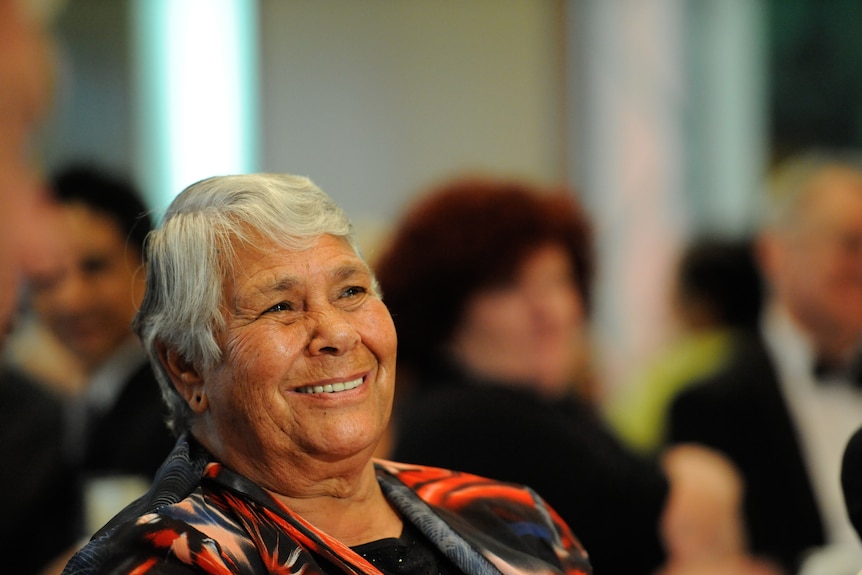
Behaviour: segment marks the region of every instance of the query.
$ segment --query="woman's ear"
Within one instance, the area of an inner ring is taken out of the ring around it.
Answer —
[[[195,412],[203,412],[206,407],[206,397],[203,378],[197,368],[180,354],[160,341],[156,346],[159,359],[166,370],[178,392]]]

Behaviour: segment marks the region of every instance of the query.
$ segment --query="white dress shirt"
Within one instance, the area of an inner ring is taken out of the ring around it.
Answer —
[[[800,573],[806,575],[856,575],[862,567],[862,544],[847,515],[840,480],[841,464],[844,450],[850,437],[862,424],[862,389],[835,375],[831,381],[818,381],[814,376],[815,353],[812,343],[795,323],[787,311],[775,305],[771,305],[764,316],[761,326],[767,347],[776,368],[780,387],[798,431],[803,454],[824,524],[827,546],[813,551]]]

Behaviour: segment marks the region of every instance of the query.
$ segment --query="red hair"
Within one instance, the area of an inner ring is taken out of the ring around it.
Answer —
[[[592,232],[587,217],[572,195],[564,191],[551,192],[522,182],[471,177],[452,181],[432,190],[411,208],[394,232],[375,267],[385,301],[393,317],[399,337],[399,363],[409,368],[422,368],[426,362],[435,360],[457,326],[470,298],[479,291],[513,278],[526,258],[538,248],[551,243],[563,246],[567,251],[585,307],[589,308],[593,273]]]

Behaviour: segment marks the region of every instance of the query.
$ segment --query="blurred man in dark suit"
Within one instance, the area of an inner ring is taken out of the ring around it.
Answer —
[[[54,214],[32,155],[31,141],[50,100],[53,76],[50,39],[45,30],[46,16],[33,10],[38,3],[25,3],[20,0],[0,0],[0,350],[4,347],[6,335],[11,328],[18,308],[21,282],[34,266],[44,264],[52,253]],[[0,532],[0,554],[3,558],[3,571],[25,575],[43,572],[52,560],[60,556],[83,535],[80,522],[82,498],[73,468],[63,452],[64,422],[63,403],[44,386],[21,373],[4,365],[0,369],[0,488],[4,501]]]
[[[855,574],[862,563],[862,548],[846,516],[839,479],[842,451],[853,431],[862,423],[862,391],[857,385],[857,360],[862,334],[862,173],[855,165],[833,157],[813,155],[791,161],[776,172],[766,219],[758,240],[758,260],[768,286],[768,301],[760,326],[740,342],[724,369],[680,395],[670,411],[671,441],[696,441],[715,447],[730,457],[743,473],[747,490],[746,505],[747,525],[753,550],[776,558],[791,572]]]
[[[78,456],[89,485],[101,485],[105,479],[123,478],[123,487],[135,486],[145,488],[175,442],[165,423],[165,410],[157,383],[142,345],[131,329],[131,321],[143,297],[145,281],[145,269],[142,257],[144,239],[152,227],[148,213],[131,182],[88,165],[74,165],[61,171],[50,181],[52,191],[61,208],[64,248],[62,260],[58,265],[41,270],[31,283],[31,303],[38,317],[56,337],[83,365],[87,380],[81,399],[72,412],[72,427],[69,434],[70,450]]]

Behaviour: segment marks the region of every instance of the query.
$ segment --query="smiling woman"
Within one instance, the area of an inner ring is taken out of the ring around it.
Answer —
[[[147,239],[147,291],[134,324],[155,366],[170,413],[170,424],[180,437],[149,492],[110,521],[68,565],[65,573],[389,573],[402,575],[591,573],[586,553],[564,522],[529,488],[442,469],[375,460],[371,457],[387,426],[394,394],[396,335],[391,316],[379,296],[375,277],[358,251],[350,223],[343,211],[306,178],[269,174],[211,178],[192,185],[175,199],[160,228]]]
[[[225,278],[224,301],[231,302],[223,315],[224,327],[220,335],[222,358],[210,368],[199,369],[163,347],[160,353],[176,388],[194,413],[192,429],[217,458],[256,482],[269,486],[286,500],[306,498],[306,481],[326,481],[330,472],[328,462],[321,469],[317,459],[334,451],[367,460],[388,420],[394,388],[395,332],[387,310],[372,288],[371,273],[346,240],[325,234],[309,249],[297,251],[280,249],[278,244],[236,247],[232,277]],[[307,472],[301,477],[280,462],[288,456]],[[324,393],[338,384],[343,390],[339,393]],[[280,470],[283,476],[275,477],[272,470]],[[356,381],[368,383],[357,387]]]

